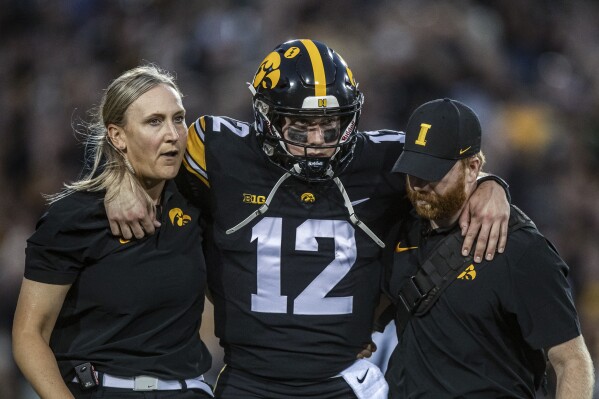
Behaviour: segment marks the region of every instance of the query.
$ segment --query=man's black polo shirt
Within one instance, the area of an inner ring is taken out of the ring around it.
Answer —
[[[568,267],[542,235],[536,229],[525,228],[509,232],[505,253],[496,255],[493,260],[470,264],[443,293],[428,313],[420,317],[411,317],[392,356],[386,376],[390,386],[390,398],[534,398],[535,388],[545,369],[545,359],[541,350],[566,342],[580,335],[580,328],[567,279]],[[388,288],[394,299],[402,283],[416,272],[417,268],[428,258],[438,242],[455,230],[431,230],[429,222],[412,214],[399,238]]]
[[[51,337],[50,345],[56,356],[62,375],[68,380],[74,376],[72,370],[75,365],[89,361],[95,365],[97,370],[121,376],[148,375],[169,379],[196,377],[208,370],[211,364],[211,357],[198,334],[204,302],[206,267],[201,247],[202,233],[198,209],[191,206],[178,192],[174,183],[167,182],[163,195],[160,227],[155,234],[140,240],[123,240],[111,234],[103,203],[104,193],[74,193],[52,205],[39,221],[36,231],[28,241],[25,275],[27,279],[50,284],[72,284],[62,308]]]

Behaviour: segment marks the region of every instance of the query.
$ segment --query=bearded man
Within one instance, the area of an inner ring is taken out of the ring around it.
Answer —
[[[391,358],[386,377],[390,390],[390,398],[438,398],[461,397],[492,398],[533,398],[545,377],[546,358],[550,361],[557,376],[556,398],[592,398],[593,366],[582,336],[567,277],[568,267],[558,254],[554,246],[542,236],[528,217],[512,205],[509,227],[508,243],[504,252],[493,259],[475,263],[471,255],[464,256],[460,251],[458,218],[474,189],[484,161],[481,146],[481,126],[474,111],[460,102],[449,99],[439,99],[420,106],[409,118],[404,149],[392,171],[405,174],[408,196],[414,208],[411,217],[401,222],[395,230],[395,252],[389,269],[386,290],[396,307],[396,323],[399,342]]]

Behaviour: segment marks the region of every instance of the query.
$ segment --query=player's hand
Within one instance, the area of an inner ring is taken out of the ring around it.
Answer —
[[[156,228],[160,227],[160,223],[156,220],[153,206],[141,190],[136,190],[136,186],[133,181],[134,177],[126,173],[118,186],[112,186],[108,188],[104,203],[112,234],[123,237],[125,239],[130,239],[134,236],[138,239],[142,238],[147,234],[153,234]]]
[[[357,359],[359,359],[370,358],[375,351],[376,353],[377,348],[376,344],[373,342],[371,342],[366,345],[365,346],[359,354],[358,352]]]
[[[496,250],[501,253],[505,250],[507,239],[510,206],[503,188],[496,181],[486,181],[481,183],[472,195],[461,214],[459,220],[462,234],[465,238],[462,248],[462,254],[466,257],[478,235],[474,255],[474,261],[479,264],[484,257],[488,260],[492,260]]]

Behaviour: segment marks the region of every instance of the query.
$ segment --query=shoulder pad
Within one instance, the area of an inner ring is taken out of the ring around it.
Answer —
[[[251,132],[251,124],[228,117],[224,116],[201,116],[193,125],[197,125],[196,129],[201,130],[205,134],[209,135],[213,133],[233,134],[240,137],[245,137]]]

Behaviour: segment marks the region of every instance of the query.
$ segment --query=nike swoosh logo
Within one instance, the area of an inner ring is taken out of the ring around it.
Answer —
[[[361,203],[368,201],[370,199],[368,196],[367,198],[359,199],[361,200],[352,201],[351,204],[353,206],[355,206]]]
[[[461,155],[467,151],[472,147],[470,146],[466,148],[462,150],[462,148],[459,152],[460,156]]]
[[[121,244],[125,244],[131,241],[129,240],[125,240],[127,239],[120,238],[119,241]]]
[[[418,248],[417,246],[409,247],[402,247],[400,246],[401,242],[399,242],[396,247],[395,250],[396,253],[399,253]]]
[[[362,384],[364,381],[369,371],[369,369],[367,369],[362,378],[357,377],[357,379],[358,383]]]

